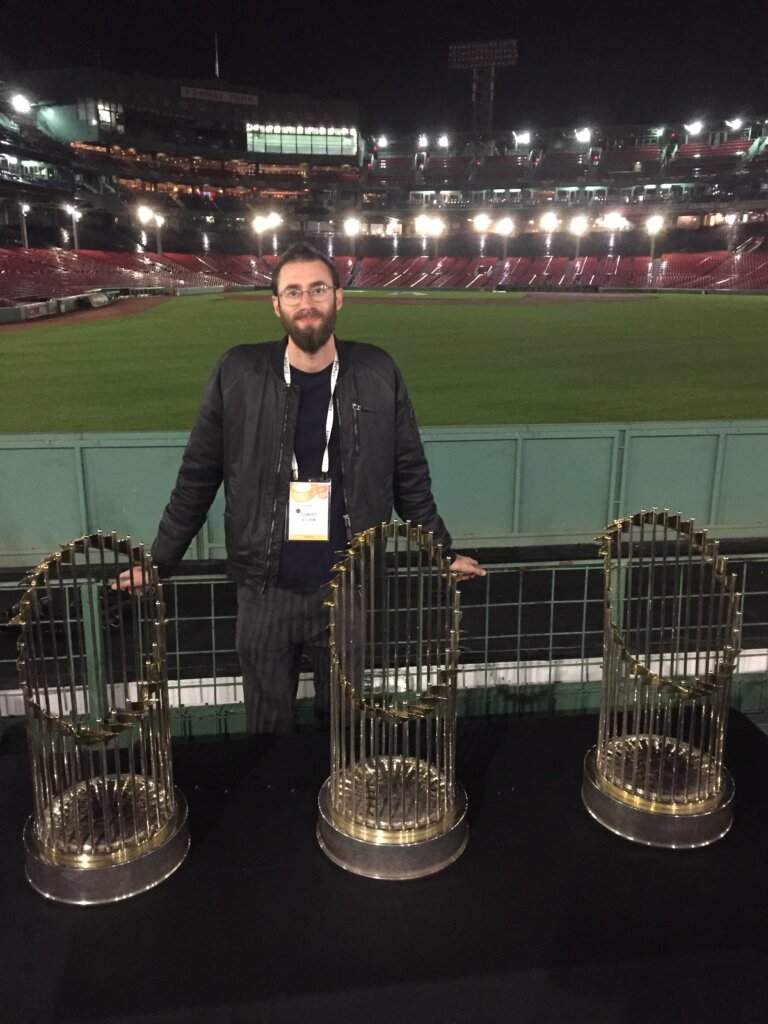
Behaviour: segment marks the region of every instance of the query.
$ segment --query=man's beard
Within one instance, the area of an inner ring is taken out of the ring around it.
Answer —
[[[313,354],[321,349],[333,334],[335,328],[337,312],[335,300],[331,309],[325,314],[319,313],[320,321],[305,324],[297,314],[291,319],[281,308],[279,318],[283,328],[297,346],[307,354]]]

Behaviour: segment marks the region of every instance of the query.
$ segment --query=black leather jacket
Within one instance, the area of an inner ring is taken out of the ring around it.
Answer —
[[[279,566],[291,469],[291,455],[299,402],[298,390],[284,382],[283,363],[286,341],[237,346],[224,354],[211,376],[185,451],[179,474],[151,549],[162,576],[172,571],[203,524],[220,484],[224,482],[226,502],[225,525],[228,575],[238,583],[260,590],[275,582]],[[400,517],[434,532],[435,540],[449,550],[452,539],[437,511],[431,491],[431,481],[412,406],[398,367],[386,352],[372,345],[336,340],[340,371],[334,397],[339,427],[348,537],[371,526],[389,521],[394,507]]]

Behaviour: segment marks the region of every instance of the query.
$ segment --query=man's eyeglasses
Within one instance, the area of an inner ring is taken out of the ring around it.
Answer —
[[[304,294],[307,294],[313,302],[319,302],[324,301],[335,289],[331,284],[324,283],[314,285],[307,289],[301,289],[297,287],[289,287],[285,289],[279,294],[279,298],[287,305],[294,305],[300,303]]]

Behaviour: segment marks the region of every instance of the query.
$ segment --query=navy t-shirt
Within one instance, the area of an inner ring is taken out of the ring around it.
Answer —
[[[335,414],[329,447],[329,474],[331,482],[331,516],[329,541],[283,541],[277,583],[280,587],[300,591],[313,591],[328,583],[332,576],[331,569],[340,559],[340,554],[347,546],[346,532],[343,518],[345,514],[338,417]],[[332,365],[317,373],[308,373],[291,367],[291,383],[299,388],[300,397],[294,442],[294,451],[297,460],[300,480],[322,479],[322,463],[326,440],[326,424],[329,401]]]

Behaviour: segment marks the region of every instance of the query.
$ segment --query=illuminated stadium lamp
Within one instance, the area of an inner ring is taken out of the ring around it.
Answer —
[[[486,233],[489,229],[492,223],[491,217],[486,213],[480,213],[473,218],[473,225],[475,230],[481,233]]]
[[[658,215],[653,215],[648,218],[645,226],[648,234],[651,240],[651,250],[650,257],[652,265],[655,255],[655,248],[656,236],[662,229],[664,225],[664,220],[662,216]]]
[[[272,230],[280,226],[283,222],[283,218],[277,213],[273,211],[267,214],[266,221],[266,227],[268,230]]]
[[[21,94],[16,94],[11,97],[11,105],[15,112],[22,114],[29,114],[32,108],[32,105],[28,98]]]
[[[666,127],[662,126],[660,127],[654,128],[652,129],[653,133],[657,136],[661,136],[664,132]]]
[[[429,230],[432,218],[424,213],[415,218],[414,224],[416,231],[421,237],[425,237],[430,233]]]
[[[733,213],[726,214],[724,219],[726,223],[730,226],[732,226],[736,223],[737,219],[737,214]]]
[[[140,206],[137,210],[137,217],[142,225],[147,225],[154,217],[154,211],[150,208],[146,206]]]
[[[77,228],[77,223],[80,219],[82,215],[72,204],[66,204],[64,207],[65,212],[70,216],[72,227],[72,249],[75,250],[79,249],[78,233]]]
[[[732,120],[726,120],[725,123],[730,130],[737,131],[742,127],[743,123],[742,119],[736,118]]]
[[[569,226],[569,232],[576,238],[576,246],[574,259],[578,261],[580,250],[581,237],[587,232],[589,225],[587,217],[583,215],[576,215],[571,220]]]
[[[577,141],[581,143],[589,143],[591,139],[591,130],[585,127],[585,128],[575,130],[574,134]]]
[[[349,217],[344,222],[343,227],[345,235],[350,239],[351,249],[351,254],[353,258],[356,256],[356,236],[361,232],[361,224],[360,220],[354,217]]]
[[[495,226],[495,232],[503,237],[503,261],[507,258],[509,236],[514,232],[515,228],[514,222],[510,217],[506,217],[499,220]]]
[[[382,149],[387,148],[389,144],[388,139],[386,136],[383,135],[378,138],[377,143],[378,147]]]
[[[526,131],[519,133],[513,132],[516,144],[521,145],[529,145],[531,140],[531,135],[530,131]]]
[[[272,220],[277,214],[270,214],[266,216],[256,215],[252,221],[252,227],[257,236],[258,246],[258,255],[260,259],[263,255],[262,250],[262,236],[263,232],[268,230],[275,225]]]
[[[704,126],[702,122],[697,120],[689,124],[684,124],[684,128],[689,135],[694,136],[698,135],[702,130]]]
[[[420,134],[418,138],[418,146],[421,150],[428,146],[428,137],[424,134]]]
[[[541,216],[539,223],[540,229],[548,233],[551,233],[557,230],[560,222],[556,214],[552,211],[548,211]]]
[[[608,230],[613,231],[626,230],[629,226],[629,221],[619,211],[610,211],[603,216],[599,222],[602,227]]]
[[[447,136],[443,134],[438,138],[437,143],[439,147],[443,148],[447,148],[449,145],[449,140]]]

